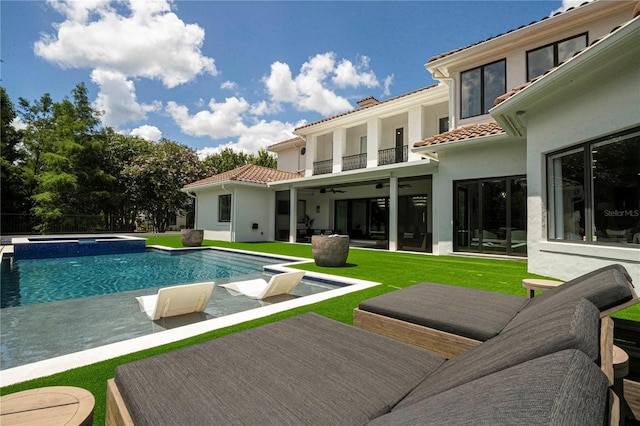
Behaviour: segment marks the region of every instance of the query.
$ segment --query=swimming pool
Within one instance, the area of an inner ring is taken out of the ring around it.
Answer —
[[[250,255],[206,249],[170,253],[152,250],[141,253],[136,253],[37,259],[4,259],[2,263],[1,276],[0,308],[12,307],[136,290],[147,288],[214,280],[253,273],[262,271],[264,266],[277,263],[282,263],[282,259]]]

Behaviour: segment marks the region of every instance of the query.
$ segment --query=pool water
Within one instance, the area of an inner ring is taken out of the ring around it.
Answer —
[[[1,285],[0,308],[13,307],[129,291],[162,286],[208,281],[260,272],[265,265],[280,263],[281,259],[212,250],[192,250],[187,252],[169,254],[157,251],[149,251],[137,253],[41,259],[3,260],[0,278]]]

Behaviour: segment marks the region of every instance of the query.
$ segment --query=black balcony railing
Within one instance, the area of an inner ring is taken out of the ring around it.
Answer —
[[[401,147],[396,147],[384,149],[378,151],[378,165],[384,165],[405,162],[408,160],[408,145],[404,145]]]
[[[342,170],[344,171],[357,169],[366,168],[367,162],[367,156],[366,152],[361,154],[351,155],[342,157]]]
[[[332,173],[333,165],[333,160],[329,159],[331,160],[318,161],[313,163],[313,175],[316,175]]]

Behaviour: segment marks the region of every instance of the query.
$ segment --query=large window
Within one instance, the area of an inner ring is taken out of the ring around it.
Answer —
[[[506,60],[501,60],[483,66],[466,71],[461,73],[461,118],[466,118],[486,114],[493,105],[496,98],[502,95],[506,92]]]
[[[587,46],[587,33],[557,42],[527,52],[527,79],[530,80],[544,73],[555,66],[564,61],[580,50]]]
[[[548,176],[549,239],[576,241],[593,244],[622,244],[640,248],[640,127],[631,131],[613,135],[600,139],[548,156],[547,172]]]
[[[219,204],[218,215],[218,222],[231,222],[231,194],[225,194],[218,197]]]
[[[489,253],[525,256],[527,252],[527,209],[526,205],[527,193],[526,178],[521,176],[455,182],[454,226],[455,230],[454,251]]]

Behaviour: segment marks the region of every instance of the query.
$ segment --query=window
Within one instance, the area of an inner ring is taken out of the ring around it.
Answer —
[[[587,46],[587,34],[585,33],[558,42],[535,49],[527,52],[527,79],[530,80],[541,75],[558,64],[564,61],[580,50]]]
[[[449,129],[449,117],[443,117],[438,120],[438,126],[439,132],[440,134],[448,131]]]
[[[565,151],[549,155],[547,161],[548,186],[549,224],[548,239],[579,241],[591,244],[627,244],[640,248],[640,127],[630,131],[589,142]]]
[[[218,196],[219,204],[219,213],[218,222],[231,222],[231,194],[226,194]]]
[[[461,73],[461,118],[466,118],[486,114],[493,105],[496,98],[502,95],[506,92],[506,60],[499,61],[466,71]]]
[[[367,153],[367,136],[361,136],[360,139],[360,153],[362,154]]]

